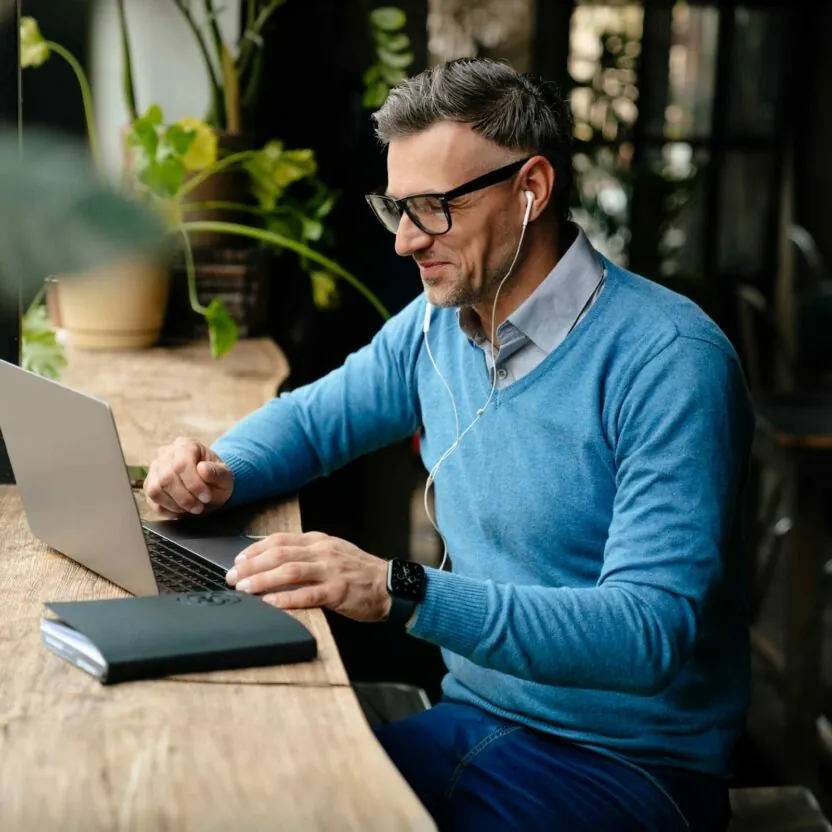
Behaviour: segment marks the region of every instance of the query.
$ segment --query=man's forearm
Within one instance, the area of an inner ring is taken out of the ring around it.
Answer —
[[[231,501],[236,503],[269,497],[296,490],[314,478],[328,474],[361,455],[408,436],[416,430],[420,419],[413,373],[420,341],[412,334],[417,331],[419,307],[414,303],[384,326],[370,344],[349,356],[343,366],[311,384],[273,400],[244,419],[213,444],[213,449],[234,472],[234,486]]]
[[[411,634],[454,652],[481,666],[541,684],[636,692],[648,695],[666,687],[684,663],[695,638],[695,620],[691,602],[673,593],[647,586],[611,583],[594,588],[551,588],[493,583],[428,569],[427,593],[409,630]]]

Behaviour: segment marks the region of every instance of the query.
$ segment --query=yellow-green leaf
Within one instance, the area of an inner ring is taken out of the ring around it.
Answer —
[[[188,150],[182,157],[182,161],[187,171],[195,171],[203,169],[215,163],[218,156],[217,137],[212,128],[200,120],[195,118],[187,117],[180,120],[175,124],[185,130],[195,132],[195,137]]]
[[[272,211],[285,189],[295,182],[315,174],[317,167],[313,149],[284,150],[281,141],[271,141],[244,164],[252,179],[253,191],[261,208]]]
[[[311,271],[310,275],[314,304],[321,309],[330,309],[337,308],[340,303],[340,294],[338,285],[336,280],[332,275],[325,271]]]
[[[37,21],[32,17],[27,16],[20,19],[20,57],[21,67],[39,67],[50,57],[50,51],[40,31]]]
[[[377,50],[378,57],[383,63],[391,67],[399,69],[407,68],[414,61],[414,55],[410,52],[399,53],[388,50],[380,46]]]
[[[370,17],[372,25],[386,32],[394,32],[406,25],[407,19],[404,11],[396,7],[380,7],[375,9],[370,13]]]
[[[219,358],[231,350],[238,339],[238,328],[236,323],[230,315],[226,308],[219,300],[214,298],[204,312],[204,316],[209,329],[209,335],[211,351],[214,358]]]
[[[21,329],[21,364],[24,369],[49,379],[58,380],[67,363],[65,352],[49,322],[45,305],[35,304],[29,308],[23,317]]]

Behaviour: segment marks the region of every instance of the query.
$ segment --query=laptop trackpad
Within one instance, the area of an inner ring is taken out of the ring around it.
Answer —
[[[200,530],[196,524],[173,521],[145,521],[144,525],[163,537],[213,563],[226,571],[232,567],[236,556],[255,542],[255,538],[240,533],[232,527],[223,529],[220,524],[214,524],[210,527],[204,524]]]
[[[226,570],[231,568],[237,555],[254,542],[246,536],[232,536],[230,537],[189,538],[176,541],[180,546],[184,547],[205,559]]]

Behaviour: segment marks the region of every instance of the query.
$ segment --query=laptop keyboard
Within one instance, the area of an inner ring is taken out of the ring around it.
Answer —
[[[144,534],[154,574],[161,593],[166,594],[207,590],[220,590],[231,591],[231,587],[225,582],[225,573],[222,569],[207,562],[195,559],[193,554],[183,547],[160,536],[150,529],[143,527]]]

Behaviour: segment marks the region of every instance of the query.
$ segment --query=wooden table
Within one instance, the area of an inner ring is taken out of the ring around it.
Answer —
[[[785,609],[782,650],[752,629],[752,642],[760,655],[768,661],[782,685],[785,725],[785,774],[788,782],[817,790],[819,777],[819,752],[824,745],[832,752],[832,726],[823,714],[821,660],[824,607],[827,583],[824,570],[824,552],[828,538],[828,509],[832,502],[832,396],[806,394],[773,398],[760,398],[756,401],[757,421],[754,455],[758,462],[779,472],[785,484],[784,502],[792,522],[785,554]]]
[[[36,541],[29,531],[15,487],[0,487],[0,828],[3,832],[51,830],[432,830],[433,822],[376,741],[363,717],[322,612],[306,611],[297,615],[318,639],[319,657],[315,661],[289,666],[184,676],[105,687],[44,649],[38,639],[44,601],[123,596],[123,591]],[[289,370],[281,353],[269,340],[241,341],[230,355],[215,363],[204,345],[121,354],[71,352],[63,383],[105,399],[112,405],[128,464],[148,464],[158,447],[181,433],[208,443],[231,424],[270,398]],[[259,509],[249,528],[258,532],[301,529],[297,501],[293,500]]]

